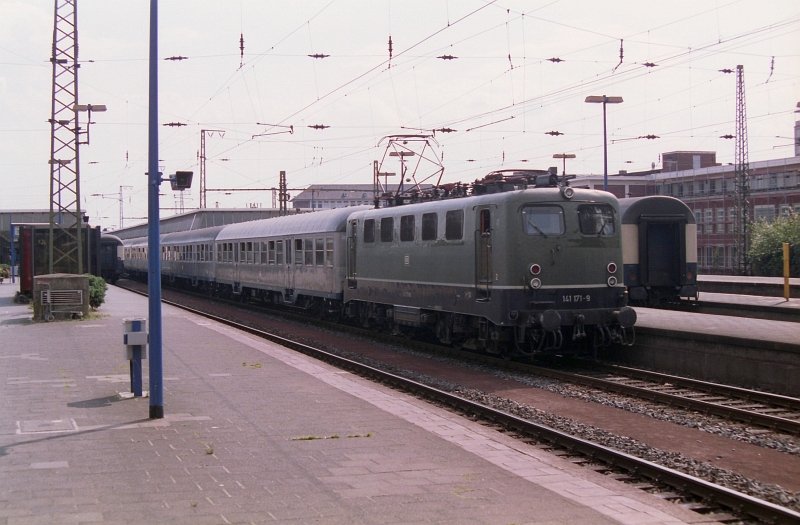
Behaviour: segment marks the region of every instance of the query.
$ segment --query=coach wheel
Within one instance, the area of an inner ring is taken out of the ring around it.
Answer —
[[[369,309],[367,304],[361,304],[359,310],[359,322],[363,328],[370,328],[371,322],[369,314]]]
[[[436,327],[436,336],[440,343],[447,345],[452,345],[452,319],[448,316],[442,316],[437,320]]]

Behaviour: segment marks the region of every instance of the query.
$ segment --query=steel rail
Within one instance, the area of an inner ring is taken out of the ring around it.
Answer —
[[[606,379],[579,373],[556,370],[549,368],[531,366],[529,369],[531,373],[619,394],[631,396],[660,403],[700,412],[796,435],[800,433],[800,421],[785,418],[703,400],[690,398],[677,394],[662,392],[648,388],[621,383]],[[728,396],[735,395],[729,391]]]

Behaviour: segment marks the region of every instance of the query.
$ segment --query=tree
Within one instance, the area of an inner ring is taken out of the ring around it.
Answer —
[[[792,213],[778,218],[772,222],[760,221],[753,224],[751,232],[751,243],[749,255],[754,275],[773,276],[783,276],[783,251],[782,244],[786,242],[790,243],[790,275],[795,277],[800,275],[800,214]]]

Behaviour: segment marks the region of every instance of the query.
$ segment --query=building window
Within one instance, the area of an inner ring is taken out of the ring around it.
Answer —
[[[764,220],[770,222],[775,218],[775,205],[755,205],[754,208],[754,218],[757,220]]]

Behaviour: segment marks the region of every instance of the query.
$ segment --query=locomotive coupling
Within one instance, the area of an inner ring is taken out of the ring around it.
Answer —
[[[614,313],[617,321],[621,327],[626,328],[632,327],[635,323],[637,319],[637,315],[634,309],[630,307],[625,306],[619,310]]]

